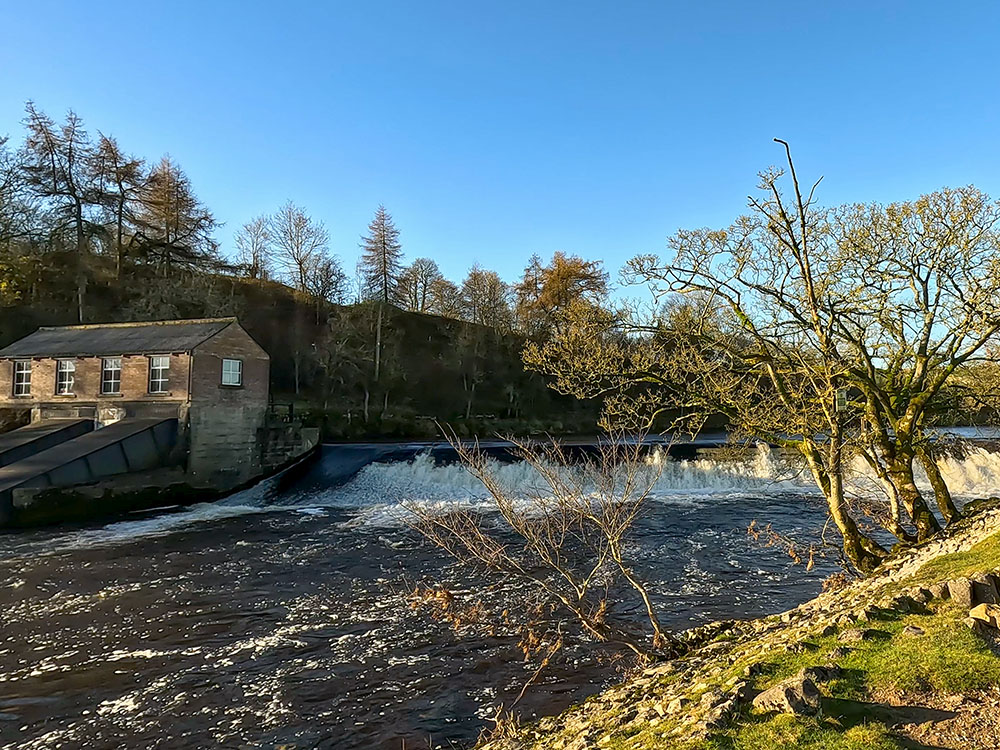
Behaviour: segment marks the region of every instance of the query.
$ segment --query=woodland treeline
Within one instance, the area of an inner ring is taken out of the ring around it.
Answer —
[[[331,250],[329,230],[291,200],[267,215],[250,218],[236,233],[234,248],[222,248],[214,235],[220,224],[198,195],[181,166],[168,156],[152,161],[132,154],[112,136],[90,131],[73,111],[58,122],[29,102],[26,106],[22,142],[0,137],[0,337],[6,342],[44,324],[237,315],[271,352],[276,391],[320,410],[334,435],[435,432],[434,419],[465,422],[468,429],[592,430],[595,425],[596,409],[548,391],[541,376],[525,372],[519,355],[525,339],[544,340],[558,323],[559,312],[576,299],[599,303],[608,295],[609,279],[601,264],[558,252],[547,262],[533,255],[519,281],[508,285],[496,272],[475,266],[459,282],[446,279],[432,258],[405,259],[400,233],[386,207],[379,206],[360,240],[358,265],[348,270]]]

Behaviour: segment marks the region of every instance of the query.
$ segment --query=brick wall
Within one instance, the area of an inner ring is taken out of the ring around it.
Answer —
[[[127,406],[126,402],[158,403],[167,402],[176,405],[188,401],[188,386],[191,357],[187,354],[171,354],[167,394],[148,394],[149,357],[142,355],[122,357],[122,370],[121,395],[104,395],[100,393],[102,357],[87,357],[74,359],[76,367],[73,395],[55,395],[57,359],[36,359],[32,360],[31,395],[27,398],[13,397],[13,362],[9,360],[0,361],[0,407],[39,406],[48,411],[62,407],[71,408],[112,404]]]
[[[232,324],[197,347],[193,353],[191,400],[193,406],[227,404],[238,406],[252,403],[266,405],[269,397],[269,379],[270,361],[266,352],[237,324]],[[222,361],[227,358],[243,360],[243,383],[241,387],[224,386],[221,381],[222,371]]]

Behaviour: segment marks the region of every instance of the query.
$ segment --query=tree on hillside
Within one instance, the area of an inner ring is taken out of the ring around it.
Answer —
[[[429,312],[433,302],[432,291],[434,284],[443,278],[438,266],[433,260],[426,258],[418,258],[402,270],[399,280],[400,297],[406,309],[416,312]]]
[[[98,200],[105,213],[105,222],[109,225],[108,234],[111,239],[117,277],[121,279],[127,247],[132,244],[137,217],[136,213],[146,187],[147,174],[142,160],[124,153],[114,138],[100,134],[93,158],[93,170]]]
[[[458,319],[462,317],[462,308],[463,308],[461,291],[458,286],[449,280],[442,277],[433,281],[429,289],[429,298],[428,307],[426,311],[444,317]]]
[[[300,207],[289,201],[268,219],[268,233],[273,244],[275,261],[284,272],[289,281],[300,291],[307,292],[310,271],[326,252],[329,244],[329,235],[322,222],[314,221]]]
[[[218,246],[213,236],[217,223],[213,215],[195,196],[188,177],[168,155],[154,166],[147,179],[143,193],[141,209],[137,218],[137,252],[165,276],[176,270],[205,270],[214,268],[217,262]]]
[[[8,137],[0,137],[0,249],[10,253],[16,240],[25,240],[30,233],[32,211],[28,204],[30,200],[25,193],[24,185],[23,152],[16,152],[8,146]]]
[[[476,264],[469,272],[461,287],[461,297],[463,309],[462,318],[470,322],[491,327],[499,331],[509,331],[512,326],[512,314],[510,304],[510,288],[499,276],[496,272],[484,270]]]
[[[323,304],[339,304],[343,302],[347,291],[347,278],[337,258],[327,253],[323,253],[313,257],[306,273],[305,283],[307,292],[314,298],[316,314],[316,323],[320,324],[321,311]]]
[[[399,230],[395,227],[392,217],[381,204],[368,228],[368,234],[363,236],[360,246],[362,250],[359,266],[365,286],[365,298],[386,303],[397,304],[401,302],[399,291],[399,281],[402,274],[402,247],[399,241]]]
[[[65,245],[73,252],[72,272],[76,287],[77,318],[82,323],[84,316],[84,299],[87,277],[88,257],[94,237],[100,233],[101,227],[92,215],[96,203],[95,186],[92,178],[93,146],[80,118],[71,110],[61,127],[28,101],[24,121],[27,132],[24,148],[23,171],[27,188],[36,198],[44,201],[52,230],[50,241]]]
[[[541,335],[558,323],[558,312],[580,299],[599,304],[608,294],[608,275],[603,269],[600,261],[586,261],[577,256],[556,252],[548,266],[543,266],[537,254],[532,256],[521,279],[515,286],[516,313],[520,329],[529,335]]]
[[[273,248],[269,217],[265,215],[260,215],[245,223],[237,232],[234,239],[237,251],[237,262],[242,272],[250,279],[261,280],[268,278],[273,260]]]

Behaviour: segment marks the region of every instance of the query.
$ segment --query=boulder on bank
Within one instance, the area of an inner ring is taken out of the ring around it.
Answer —
[[[963,608],[971,608],[974,603],[974,592],[972,582],[967,579],[959,579],[948,582],[948,587],[949,597],[958,605]]]
[[[970,611],[969,615],[971,619],[981,622],[995,629],[1000,629],[1000,605],[989,603],[984,603],[977,606]]]
[[[972,577],[971,581],[973,592],[973,603],[982,604],[1000,604],[1000,595],[998,592],[996,582],[993,576],[988,574],[980,574]]]
[[[802,715],[815,715],[820,710],[820,693],[814,682],[806,677],[796,676],[762,692],[753,701],[753,707],[759,710]]]

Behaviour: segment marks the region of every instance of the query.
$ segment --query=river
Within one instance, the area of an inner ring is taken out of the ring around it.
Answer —
[[[320,748],[393,750],[465,746],[477,736],[494,701],[509,700],[528,670],[508,636],[466,641],[405,603],[404,580],[449,577],[448,561],[407,528],[401,503],[418,502],[443,510],[460,505],[488,507],[485,493],[459,465],[440,465],[424,454],[411,461],[371,464],[343,485],[330,482],[331,453],[294,480],[271,480],[221,502],[131,517],[114,523],[9,534],[0,538],[0,602],[4,624],[0,641],[0,748]],[[815,594],[833,567],[823,561],[809,573],[779,549],[763,547],[745,534],[751,520],[769,521],[786,533],[816,533],[826,520],[823,505],[808,483],[763,450],[744,461],[667,460],[649,509],[636,531],[632,551],[671,627],[778,612]],[[558,711],[616,678],[615,668],[581,651],[551,673],[520,707],[526,717]],[[944,468],[959,497],[998,493],[1000,464],[994,455],[979,451]],[[499,465],[510,482],[530,481],[524,464]]]

